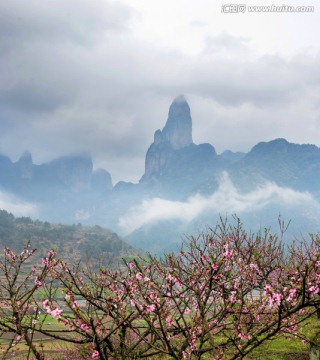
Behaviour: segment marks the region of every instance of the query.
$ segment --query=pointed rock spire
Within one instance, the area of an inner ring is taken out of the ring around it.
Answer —
[[[165,126],[162,131],[162,136],[165,141],[168,141],[173,149],[179,149],[188,146],[193,143],[192,136],[192,121],[190,113],[190,108],[184,96],[182,95],[176,98],[172,103],[169,109],[168,119]]]
[[[193,144],[192,135],[192,121],[189,106],[184,96],[178,96],[172,103],[170,107],[167,121],[165,126],[162,131],[159,128],[154,135],[154,141],[149,148],[145,160],[145,173],[140,181],[145,181],[155,176],[159,176],[162,172],[172,155],[175,151],[189,146]]]
[[[32,156],[30,152],[30,151],[27,150],[25,151],[24,152],[19,159],[19,163],[25,163],[29,164],[30,162],[32,165]]]
[[[32,156],[30,152],[29,151],[25,151],[20,158],[17,163],[19,168],[21,178],[24,179],[31,179],[33,175],[33,167]]]

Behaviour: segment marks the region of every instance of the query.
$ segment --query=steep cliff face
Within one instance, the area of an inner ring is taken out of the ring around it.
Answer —
[[[193,144],[192,135],[192,121],[189,106],[184,96],[178,96],[172,103],[170,107],[167,121],[162,131],[159,128],[154,135],[154,141],[149,148],[146,155],[145,164],[145,173],[141,180],[143,182],[161,176],[173,155],[175,150],[178,150],[184,148]]]
[[[92,160],[88,157],[71,156],[69,157],[65,157],[55,160],[49,164],[49,168],[61,183],[66,186],[77,192],[90,189],[91,179],[93,167]]]
[[[174,151],[168,142],[164,141],[159,141],[159,134],[160,130],[157,130],[154,137],[154,142],[149,148],[146,155],[145,162],[145,173],[142,178],[142,181],[146,180],[150,180],[150,179],[159,177],[159,176],[163,175],[163,171],[171,158],[172,158]]]
[[[172,149],[176,150],[193,144],[192,135],[192,121],[190,113],[190,109],[188,104],[184,96],[178,96],[173,102],[170,107],[167,121],[165,126],[162,131],[162,136],[161,141],[169,143]],[[156,135],[159,137],[159,134]]]
[[[154,140],[147,152],[145,160],[145,172],[139,183],[151,184],[156,183],[167,188],[171,187],[172,190],[185,187],[192,188],[198,181],[199,177],[206,176],[207,173],[211,173],[213,163],[217,157],[214,147],[208,144],[194,145],[192,137],[192,120],[189,106],[184,96],[178,96],[172,103],[170,107],[167,121],[162,131],[158,129],[154,135]]]
[[[20,177],[23,179],[32,179],[33,175],[33,165],[31,153],[29,151],[25,151],[16,164],[19,170]]]
[[[14,171],[13,163],[11,161],[9,157],[2,155],[0,155],[0,189],[2,188],[6,188],[9,184],[10,186],[10,179],[12,176],[12,174]]]
[[[92,173],[91,187],[92,190],[97,192],[104,193],[104,192],[112,189],[112,181],[111,176],[109,172],[103,169],[99,169],[95,171]]]
[[[100,169],[93,171],[93,164],[90,156],[78,155],[62,157],[56,159],[50,162],[39,165],[33,164],[31,153],[26,151],[17,162],[12,162],[9,158],[0,155],[0,188],[26,198],[41,200],[43,198],[47,199],[56,198],[56,194],[69,193],[80,194],[82,192],[89,194],[101,194],[112,189],[112,183],[110,174],[105,170]]]

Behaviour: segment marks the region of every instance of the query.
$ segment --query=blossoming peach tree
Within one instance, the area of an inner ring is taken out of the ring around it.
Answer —
[[[49,285],[50,274],[53,267],[56,266],[55,251],[50,251],[47,257],[43,258],[41,266],[36,266],[30,262],[35,250],[30,250],[30,245],[28,242],[20,254],[16,254],[8,248],[4,248],[4,253],[0,258],[0,329],[1,335],[9,334],[9,342],[2,354],[2,358],[6,358],[9,351],[20,342],[24,341],[28,346],[37,359],[43,359],[44,355],[34,346],[33,338],[41,310],[38,303],[36,296],[40,294],[41,290],[45,285]]]
[[[230,226],[223,222],[208,233],[186,241],[177,254],[172,253],[159,258],[150,255],[124,262],[116,269],[94,269],[89,266],[71,265],[55,260],[54,252],[49,252],[48,257],[43,260],[42,267],[25,272],[24,267],[33,253],[25,250],[19,256],[6,249],[0,264],[0,296],[3,303],[0,324],[1,330],[13,333],[12,341],[7,350],[23,337],[38,360],[45,355],[38,351],[28,332],[38,332],[53,338],[86,346],[92,359],[139,359],[160,355],[175,359],[200,359],[206,356],[213,359],[235,359],[242,358],[265,341],[281,335],[297,336],[304,340],[301,330],[305,320],[316,312],[320,304],[320,240],[313,236],[310,241],[285,247],[280,238],[265,231],[260,234],[247,234],[238,220],[235,226]],[[42,315],[56,318],[61,324],[60,330],[51,331],[44,326],[43,317],[38,317],[41,310]],[[42,288],[40,300],[34,295]]]
[[[298,325],[315,312],[319,302],[320,266],[319,239],[312,238],[310,244],[302,244],[298,247],[292,246],[285,252],[280,240],[267,232],[259,236],[246,234],[239,222],[236,228],[217,227],[211,234],[193,238],[178,255],[167,255],[163,261],[150,257],[143,263],[134,262],[128,265],[129,273],[127,280],[131,302],[151,333],[158,339],[155,348],[174,359],[191,358],[201,359],[208,352],[212,358],[220,359],[225,357],[232,359],[241,358],[265,341],[277,335],[286,334],[301,336]]]

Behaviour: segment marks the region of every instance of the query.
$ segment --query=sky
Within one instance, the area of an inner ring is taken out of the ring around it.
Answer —
[[[218,153],[228,150],[248,152],[256,143],[282,137],[291,142],[320,144],[320,2],[316,0],[289,0],[285,3],[277,0],[249,0],[231,3],[246,5],[246,11],[239,13],[222,12],[230,2],[206,0],[15,0],[2,0],[0,7],[0,153],[8,156],[15,162],[26,149],[32,153],[34,163],[40,164],[60,156],[78,153],[91,153],[95,168],[104,168],[110,172],[114,183],[120,180],[137,182],[144,172],[144,158],[156,130],[164,128],[170,104],[177,95],[184,94],[190,106],[193,123],[193,139],[196,144],[207,142],[213,145]],[[249,6],[314,6],[314,12],[249,12]]]

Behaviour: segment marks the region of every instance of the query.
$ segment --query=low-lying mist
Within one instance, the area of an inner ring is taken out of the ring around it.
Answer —
[[[20,199],[17,197],[7,192],[0,191],[0,209],[4,209],[12,213],[16,216],[20,217],[21,216],[29,216],[35,218],[39,216],[39,210],[37,205]]]
[[[159,198],[154,198],[142,201],[139,205],[133,207],[125,214],[119,218],[119,225],[127,235],[128,234],[146,225],[153,225],[161,221],[166,221],[175,220],[183,222],[189,222],[204,214],[209,212],[213,214],[236,214],[241,217],[241,214],[246,214],[261,210],[270,205],[286,206],[293,209],[301,208],[301,212],[314,216],[320,209],[320,204],[310,193],[297,191],[286,187],[281,187],[276,184],[271,182],[267,182],[263,185],[259,186],[250,192],[244,193],[239,191],[232,182],[226,172],[220,178],[218,190],[208,197],[198,194],[188,197],[187,201],[175,201]]]

